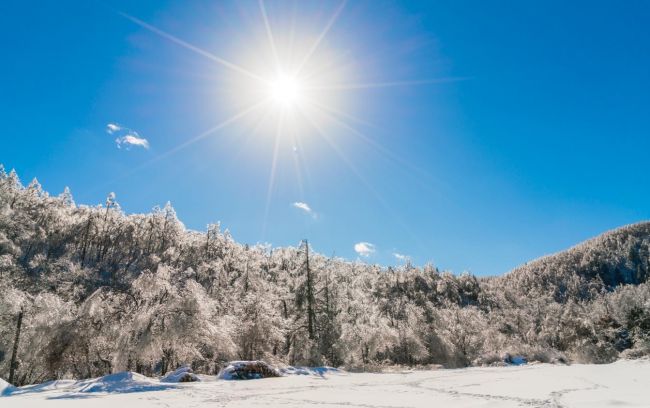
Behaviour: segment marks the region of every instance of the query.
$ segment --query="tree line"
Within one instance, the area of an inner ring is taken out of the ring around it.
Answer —
[[[650,295],[649,272],[650,224],[644,222],[612,231],[569,250],[528,263],[501,277],[479,278],[467,273],[456,275],[431,265],[387,267],[329,257],[313,252],[307,240],[294,247],[278,248],[237,243],[219,224],[208,225],[204,233],[186,229],[170,204],[146,214],[124,214],[112,193],[98,206],[77,205],[68,189],[56,197],[46,193],[35,179],[25,187],[14,170],[8,173],[0,167],[0,376],[20,385],[61,378],[89,378],[127,369],[148,375],[159,375],[186,363],[199,372],[214,373],[229,359],[265,359],[274,363],[297,365],[329,365],[365,369],[394,364],[409,365],[440,364],[447,367],[502,363],[506,354],[547,362],[609,362],[621,357],[636,357],[650,354]]]

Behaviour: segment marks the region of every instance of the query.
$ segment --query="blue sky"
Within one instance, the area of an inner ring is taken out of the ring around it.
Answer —
[[[246,77],[205,54],[265,75],[270,64],[264,20],[258,2],[162,1],[117,2],[43,1],[37,8],[19,0],[0,3],[0,47],[3,53],[0,88],[0,163],[17,170],[25,183],[35,177],[54,195],[69,185],[77,203],[101,203],[112,190],[125,212],[145,212],[170,200],[187,227],[200,230],[219,220],[239,242],[293,245],[307,237],[321,253],[383,264],[402,264],[402,254],[420,265],[430,261],[442,269],[486,275],[503,273],[526,261],[565,248],[608,229],[648,218],[650,206],[647,160],[650,150],[650,5],[643,1],[529,1],[433,1],[411,2],[362,1],[345,4],[333,21],[341,2],[268,2],[265,7],[269,26],[280,49],[291,25],[295,37],[310,42],[333,20],[311,64],[326,73],[322,85],[364,84],[331,91],[322,98],[338,115],[317,128],[297,124],[291,138],[278,134],[273,110],[255,112],[197,140],[193,139],[245,109]],[[108,123],[120,128],[107,133]]]

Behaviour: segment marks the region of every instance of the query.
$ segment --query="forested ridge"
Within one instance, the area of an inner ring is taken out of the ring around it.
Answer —
[[[182,364],[191,364],[196,371],[214,374],[225,361],[236,359],[259,359],[294,365],[328,365],[367,368],[391,364],[441,364],[448,367],[497,363],[507,353],[541,361],[609,362],[621,357],[636,357],[650,354],[650,223],[640,223],[616,229],[563,252],[538,259],[499,277],[479,278],[469,274],[453,275],[432,265],[385,267],[328,257],[312,252],[307,242],[285,248],[239,244],[217,224],[209,225],[204,233],[186,229],[169,204],[148,214],[124,214],[112,193],[101,206],[76,205],[69,191],[50,197],[35,180],[23,187],[16,172],[7,173],[0,167],[0,376],[20,385],[64,377],[87,378],[128,369],[149,375],[159,375]]]

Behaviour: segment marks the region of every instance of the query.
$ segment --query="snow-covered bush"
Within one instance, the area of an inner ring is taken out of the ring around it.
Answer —
[[[279,370],[263,361],[232,361],[218,373],[218,378],[226,380],[245,380],[279,377],[283,374]]]
[[[161,378],[160,382],[171,383],[196,382],[200,381],[200,379],[193,371],[190,366],[184,366],[179,368],[174,371],[168,373],[163,377]]]

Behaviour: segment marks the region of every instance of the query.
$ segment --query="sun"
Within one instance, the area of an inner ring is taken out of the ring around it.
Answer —
[[[301,102],[303,95],[303,86],[298,78],[285,74],[281,74],[269,82],[268,87],[268,95],[271,101],[278,107],[285,109],[295,107]]]
[[[319,19],[327,14],[315,13],[313,21],[308,14],[298,19],[295,9],[285,10],[280,5],[275,8],[277,13],[273,19],[268,18],[266,0],[258,0],[260,21],[242,30],[240,23],[232,24],[236,31],[222,33],[223,38],[239,38],[240,43],[227,41],[233,58],[226,59],[126,13],[120,13],[123,17],[171,42],[196,54],[219,66],[216,71],[211,67],[206,77],[214,78],[215,90],[219,98],[214,101],[220,107],[230,105],[232,113],[213,126],[152,159],[150,163],[174,153],[192,144],[238,123],[246,130],[241,148],[272,153],[263,225],[265,230],[275,185],[278,166],[291,161],[299,190],[303,192],[303,180],[307,180],[308,168],[315,156],[308,159],[307,154],[318,150],[306,148],[323,142],[328,145],[365,187],[385,205],[378,193],[362,176],[353,159],[347,156],[348,147],[344,143],[354,138],[388,159],[402,166],[412,167],[410,161],[397,155],[357,128],[356,123],[371,129],[375,126],[351,113],[368,100],[357,93],[361,90],[423,85],[457,80],[453,78],[435,78],[408,80],[370,80],[377,71],[372,67],[366,67],[365,58],[354,57],[355,44],[343,37],[328,35],[349,1],[342,0],[323,25]],[[249,138],[261,136],[260,143],[249,143]],[[239,16],[249,15],[240,10]],[[331,47],[339,42],[342,47]],[[319,153],[317,157],[330,157]]]

